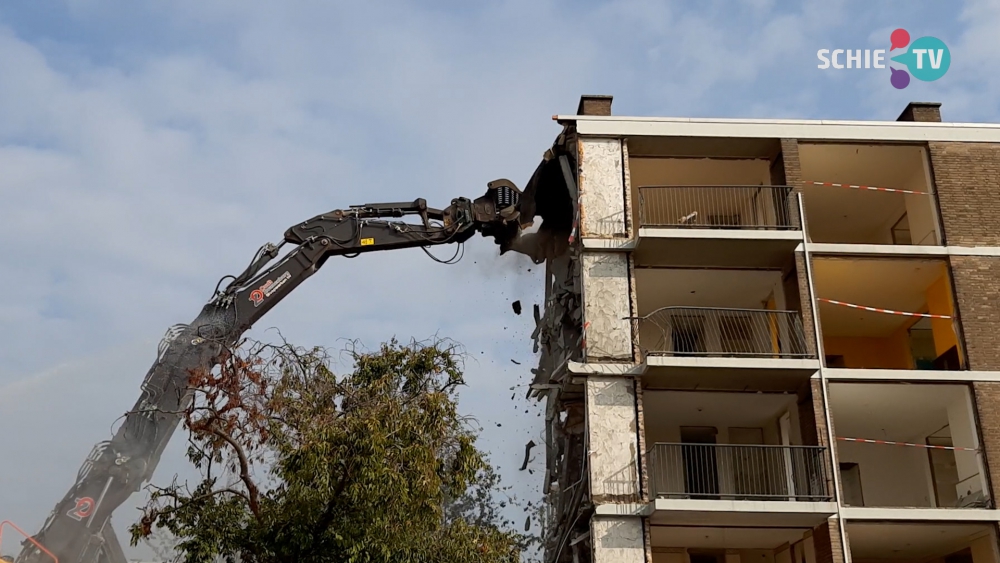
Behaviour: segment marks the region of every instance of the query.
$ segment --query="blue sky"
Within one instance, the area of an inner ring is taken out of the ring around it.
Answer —
[[[999,1],[660,1],[337,2],[36,0],[0,4],[0,265],[5,278],[0,307],[0,411],[8,422],[0,436],[0,515],[35,530],[65,491],[92,443],[109,436],[113,421],[131,405],[166,327],[193,318],[220,276],[241,270],[261,243],[278,240],[286,227],[323,211],[365,202],[423,198],[440,207],[456,196],[480,196],[487,181],[506,176],[522,186],[559,130],[550,115],[574,112],[580,93],[613,94],[615,114],[674,116],[894,119],[910,100],[940,101],[947,121],[1000,121]],[[507,398],[529,379],[531,315],[513,316],[509,302],[539,303],[542,271],[516,257],[499,259],[490,241],[473,240],[459,266],[436,265],[417,250],[331,262],[262,322],[256,336],[275,326],[296,343],[340,346],[349,337],[373,346],[390,337],[450,336],[466,344],[470,357],[463,407],[485,427],[482,444],[524,495],[537,490],[539,474],[518,473],[524,443],[541,432],[537,406]],[[898,27],[943,39],[952,50],[952,67],[943,79],[897,91],[889,85],[889,71],[817,70],[817,49],[886,49],[891,31]],[[185,468],[179,439],[166,453],[156,478],[162,481]],[[128,505],[116,515],[119,529],[136,516]]]

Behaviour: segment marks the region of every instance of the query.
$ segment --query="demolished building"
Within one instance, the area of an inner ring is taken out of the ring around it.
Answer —
[[[999,563],[998,516],[991,476],[1000,479],[1000,344],[995,335],[1000,319],[1000,125],[941,123],[939,104],[911,103],[895,122],[641,118],[612,116],[610,96],[583,96],[576,114],[553,117],[563,128],[524,190],[537,207],[521,213],[546,217],[529,254],[545,265],[545,303],[535,310],[534,347],[540,358],[529,395],[545,402],[545,561],[557,563],[805,563],[917,561]]]

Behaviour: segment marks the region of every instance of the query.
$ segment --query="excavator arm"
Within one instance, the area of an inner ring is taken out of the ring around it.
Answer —
[[[192,371],[213,369],[227,348],[234,345],[260,318],[321,267],[329,257],[341,255],[352,257],[368,252],[461,243],[478,233],[492,238],[505,252],[520,233],[519,210],[521,192],[507,179],[490,182],[486,195],[476,199],[456,198],[446,209],[430,209],[422,198],[413,202],[367,204],[322,214],[287,229],[281,244],[264,244],[245,271],[231,279],[223,289],[217,287],[215,294],[191,323],[171,327],[159,344],[157,357],[141,385],[141,395],[110,440],[98,443],[84,462],[72,487],[57,505],[34,539],[58,557],[59,563],[127,563],[109,521],[113,511],[150,480],[163,451],[181,421],[182,413],[193,398],[188,383]],[[16,563],[35,563],[52,559],[26,540]],[[408,216],[419,216],[420,222],[402,221]],[[282,246],[294,247],[279,259]]]

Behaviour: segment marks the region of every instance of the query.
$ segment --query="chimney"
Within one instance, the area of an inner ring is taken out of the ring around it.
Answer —
[[[602,116],[610,116],[613,96],[609,95],[582,95],[577,110],[577,115]]]
[[[941,103],[935,102],[910,102],[897,119],[897,121],[928,122],[942,122],[941,118],[940,109]]]

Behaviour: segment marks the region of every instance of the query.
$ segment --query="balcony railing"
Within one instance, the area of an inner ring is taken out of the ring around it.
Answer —
[[[648,460],[652,493],[659,498],[688,499],[755,500],[778,500],[808,502],[829,501],[832,497],[827,479],[826,448],[815,446],[731,445],[668,443],[656,443],[650,451]]]
[[[642,353],[646,356],[696,356],[786,358],[808,358],[801,318],[797,312],[757,309],[741,309],[694,307],[663,307],[643,317],[633,318],[633,334]]]
[[[730,229],[758,229],[785,230],[798,228],[789,212],[789,201],[792,188],[788,186],[647,186],[639,187],[640,226],[647,227]]]

